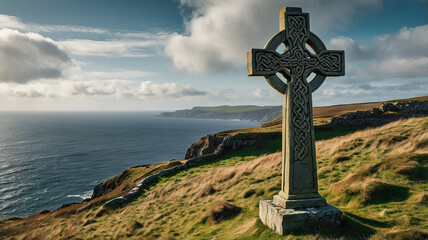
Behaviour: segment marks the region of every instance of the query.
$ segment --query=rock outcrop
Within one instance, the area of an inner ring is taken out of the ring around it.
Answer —
[[[187,161],[183,164],[177,161],[177,165],[167,169],[162,170],[152,175],[146,177],[137,184],[137,186],[132,189],[127,194],[113,199],[107,202],[103,205],[103,208],[115,208],[123,205],[136,197],[141,192],[143,188],[151,184],[160,178],[160,177],[175,173],[191,167],[198,163],[212,161],[219,158],[226,152],[234,150],[238,150],[244,147],[251,146],[262,140],[273,138],[281,136],[281,132],[272,132],[262,133],[258,132],[256,133],[240,133],[233,135],[228,135],[223,133],[208,135],[202,138],[199,142],[192,145],[187,152],[185,158]],[[93,196],[99,194],[103,193],[104,189],[110,189],[110,187],[114,187],[119,180],[130,174],[125,171],[121,174],[97,186],[94,190]]]
[[[360,126],[369,126],[374,127],[383,125],[400,119],[414,117],[420,117],[428,115],[428,101],[420,101],[414,100],[416,101],[403,102],[405,101],[383,103],[379,108],[373,108],[372,110],[364,111],[358,111],[344,114],[338,117],[333,117],[331,121],[333,125]]]
[[[281,132],[268,132],[264,133],[240,133],[233,135],[223,135],[213,134],[202,137],[200,141],[194,144],[186,151],[185,159],[188,159],[201,156],[212,153],[221,154],[226,152],[239,150],[245,147],[251,146],[262,140],[269,139],[281,136]]]
[[[212,154],[207,154],[202,156],[193,158],[186,161],[184,164],[178,163],[179,165],[160,171],[155,174],[146,177],[137,184],[137,186],[132,189],[128,193],[124,195],[110,200],[106,202],[103,206],[103,208],[115,208],[121,206],[126,203],[135,198],[141,192],[143,188],[151,184],[157,180],[161,177],[165,176],[190,168],[196,164],[203,161],[211,161],[218,158],[219,154],[210,153]]]
[[[104,182],[96,186],[95,187],[92,194],[91,199],[92,199],[103,196],[104,195],[109,192],[110,192],[115,189],[122,184],[122,183],[130,173],[130,171],[131,170],[127,169],[121,174],[111,178]]]

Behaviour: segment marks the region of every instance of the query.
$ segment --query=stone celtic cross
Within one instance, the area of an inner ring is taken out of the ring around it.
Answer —
[[[273,203],[287,209],[315,207],[326,206],[326,201],[318,192],[318,187],[312,107],[312,93],[321,86],[327,76],[344,76],[344,51],[327,50],[323,42],[309,29],[309,13],[302,13],[301,8],[287,8],[282,9],[280,13],[280,31],[269,40],[263,49],[253,49],[247,52],[247,70],[249,76],[264,76],[270,85],[283,95],[282,153],[282,188],[278,195],[274,196]],[[275,51],[281,44],[285,44],[286,50],[281,53]],[[312,81],[308,82],[307,77],[312,73],[316,74]],[[275,74],[283,75],[288,81],[284,82]],[[309,51],[307,47],[312,48],[313,52]]]

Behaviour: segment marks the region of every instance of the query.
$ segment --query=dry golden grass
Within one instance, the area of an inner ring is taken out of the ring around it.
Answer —
[[[415,196],[415,202],[417,205],[421,205],[422,206],[427,204],[428,200],[428,192],[422,192],[416,195]]]
[[[365,111],[380,107],[383,102],[377,102],[373,103],[366,103],[350,104],[340,105],[321,107],[315,107],[313,110],[313,116],[316,117],[332,117],[339,116],[346,113],[356,111]]]
[[[384,102],[374,102],[372,103],[364,103],[348,104],[331,106],[321,107],[316,107],[313,109],[313,113],[314,117],[318,118],[321,117],[332,117],[339,116],[346,113],[350,112],[359,111],[365,111],[380,107],[382,103],[386,103]],[[428,100],[428,96],[423,96],[425,97],[419,97],[407,99],[397,100],[390,101],[390,102],[405,101],[414,101],[412,100],[426,101]]]
[[[374,108],[379,108],[384,102],[362,103],[337,105],[321,107],[313,107],[313,122],[315,129],[330,129],[334,126],[329,125],[332,117],[336,117],[350,112],[361,111],[366,111],[371,110]],[[232,130],[224,131],[216,134],[219,135],[231,135],[239,133],[249,133],[272,132],[278,132],[282,131],[282,119],[278,119],[267,123],[263,123],[260,127]],[[420,97],[408,99],[398,100],[391,101],[391,102],[402,101],[413,101],[411,100],[428,101],[428,96]]]
[[[392,123],[380,128],[361,131],[345,136],[317,142],[317,155],[320,193],[331,203],[343,210],[347,219],[343,230],[338,230],[336,235],[314,234],[281,237],[273,233],[258,222],[258,203],[260,199],[269,199],[280,189],[281,153],[266,155],[247,161],[242,160],[235,164],[236,158],[225,159],[220,162],[195,167],[165,178],[149,188],[136,199],[124,207],[108,211],[97,204],[81,212],[72,211],[62,214],[39,214],[23,220],[13,220],[0,222],[0,235],[7,239],[150,239],[322,239],[366,239],[415,239],[427,236],[426,180],[423,174],[419,175],[409,174],[408,168],[425,169],[427,164],[428,148],[426,144],[420,144],[428,140],[428,118],[423,119],[411,119]],[[229,204],[242,209],[217,223],[211,213],[225,208]],[[348,160],[334,161],[333,156],[350,156]],[[254,189],[255,193],[245,196],[249,189]]]
[[[218,223],[227,219],[233,217],[238,214],[241,210],[242,209],[238,207],[231,204],[227,202],[222,202],[213,206],[210,211],[210,218],[213,222]]]

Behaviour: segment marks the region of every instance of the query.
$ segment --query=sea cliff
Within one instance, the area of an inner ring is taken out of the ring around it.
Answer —
[[[277,119],[281,117],[281,106],[251,106],[253,105],[245,106],[228,106],[224,106],[210,107],[194,107],[191,109],[179,110],[172,112],[164,112],[158,115],[161,117],[168,117],[191,118],[218,119],[234,119],[247,120],[254,121],[267,122]]]
[[[226,154],[219,159],[208,159],[176,172],[170,170],[185,164],[191,160],[173,161],[128,169],[111,181],[118,185],[113,191],[83,204],[70,205],[56,211],[44,211],[26,218],[11,218],[0,221],[0,238],[5,239],[212,239],[286,239],[290,238],[277,235],[258,221],[258,204],[261,199],[269,199],[280,190],[281,180],[281,153],[267,154],[263,151],[272,144],[259,147],[254,146]],[[371,128],[328,140],[317,141],[317,158],[320,194],[343,211],[345,220],[343,226],[337,229],[315,229],[300,233],[299,237],[317,239],[427,239],[426,220],[427,195],[424,187],[427,177],[427,118],[414,118],[394,122],[378,128]],[[105,207],[106,202],[114,197],[114,192],[137,184],[143,179],[150,179],[155,175],[159,176],[143,188],[126,204]],[[278,149],[271,149],[277,153]]]

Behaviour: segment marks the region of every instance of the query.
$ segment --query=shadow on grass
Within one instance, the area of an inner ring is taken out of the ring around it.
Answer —
[[[332,138],[346,135],[357,131],[360,130],[366,129],[368,127],[364,126],[359,127],[357,126],[351,126],[335,125],[333,129],[329,129],[315,130],[315,139],[316,141],[321,140],[327,140]]]
[[[426,181],[428,178],[428,154],[415,154],[414,156],[410,157],[409,161],[415,161],[419,163],[419,165],[411,170],[408,174],[409,179],[415,181]],[[428,144],[428,140],[423,143],[427,146],[422,146],[427,148]]]
[[[319,236],[325,238],[333,238],[356,239],[367,239],[376,233],[376,230],[369,226],[348,216],[346,213],[343,217],[343,225],[340,227],[323,226],[311,228],[298,232],[297,232],[292,235],[299,236],[312,235]]]
[[[408,187],[399,186],[385,183],[378,181],[368,185],[364,191],[365,204],[380,204],[392,202],[399,202],[407,200],[411,194]]]
[[[343,217],[343,224],[341,227],[321,226],[308,228],[300,231],[295,231],[283,237],[286,238],[291,236],[300,237],[308,237],[312,236],[315,239],[359,239],[364,240],[370,238],[370,236],[375,235],[377,231],[371,227],[371,223],[377,222],[376,225],[380,225],[384,226],[383,223],[368,219],[361,218],[355,215],[345,213]],[[252,236],[247,239],[279,239],[277,234],[275,233],[261,222],[260,219],[257,222],[258,229],[253,236]],[[245,237],[241,239],[246,239]]]
[[[365,225],[368,225],[379,228],[384,228],[391,227],[389,223],[387,222],[383,222],[375,220],[362,217],[359,216],[348,212],[345,212],[345,216],[351,219],[353,219],[353,221],[355,221]]]

